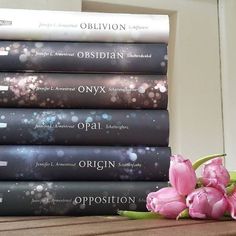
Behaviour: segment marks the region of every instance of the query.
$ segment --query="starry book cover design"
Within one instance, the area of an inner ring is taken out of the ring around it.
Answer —
[[[0,41],[0,71],[25,71],[48,72],[58,72],[103,73],[125,73],[148,74],[158,74],[165,75],[167,72],[167,44],[163,43],[156,44],[124,43],[105,43],[61,42],[43,42],[21,41]]]
[[[169,34],[169,19],[168,15],[122,14],[107,13],[60,11],[30,10],[22,9],[0,9],[0,34],[2,39],[35,40],[41,40],[46,41],[50,40],[61,41],[89,41],[112,42],[168,42]]]
[[[168,93],[167,80],[165,75],[150,75],[96,74],[67,74],[45,73],[0,73],[0,107],[20,107],[65,108],[97,108],[140,109],[167,109]]]
[[[98,182],[86,182],[82,181],[78,182],[75,181],[71,182],[27,182],[29,181],[15,182],[8,181],[6,182],[0,181],[0,216],[15,215],[112,215],[117,214],[117,210],[129,210],[146,211],[146,197],[148,193],[167,186],[167,182]]]
[[[115,180],[129,181],[130,180],[147,181],[151,180],[156,181],[168,181],[168,172],[171,152],[169,147],[122,147],[116,146],[112,147],[90,146],[32,146],[28,145],[22,146],[0,145],[0,180],[67,180],[91,180],[98,181],[106,180],[110,181]]]
[[[169,130],[169,123],[168,112],[164,110],[94,110],[72,109],[42,109],[0,108],[0,144],[43,144],[88,145],[139,145],[162,146],[168,146]]]

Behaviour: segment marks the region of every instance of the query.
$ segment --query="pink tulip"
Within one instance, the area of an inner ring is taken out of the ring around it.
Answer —
[[[215,188],[211,187],[203,187],[198,189],[197,189],[187,196],[186,202],[188,207],[189,207],[189,213],[192,218],[198,218],[202,219],[209,218],[217,219],[221,217],[224,214],[228,207],[228,203],[226,198],[224,194],[222,192]]]
[[[234,191],[230,196],[229,195],[227,199],[229,204],[229,210],[231,214],[231,217],[236,220],[236,187]]]
[[[147,209],[150,211],[158,213],[167,218],[176,218],[179,214],[181,212],[185,209],[186,209],[185,197],[178,194],[178,193],[174,188],[170,187],[165,187],[167,188],[163,188],[156,192],[152,192],[148,194],[147,199]]]
[[[194,170],[190,161],[189,160],[185,160],[182,156],[178,155],[175,155],[171,157],[171,159],[169,171],[169,177],[171,185],[176,189],[179,194],[184,196],[188,194],[194,190],[196,185],[197,179],[196,174]]]
[[[230,180],[230,176],[227,170],[223,165],[223,161],[222,158],[218,157],[220,158],[216,158],[208,162],[204,167],[202,175],[202,182],[204,185],[205,186],[209,186],[217,188],[220,190],[226,191],[225,190],[225,188],[228,184]]]

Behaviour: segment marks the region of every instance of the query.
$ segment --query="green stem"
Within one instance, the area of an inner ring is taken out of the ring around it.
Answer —
[[[162,216],[157,213],[151,212],[144,212],[128,211],[118,211],[118,213],[120,216],[124,216],[129,218],[130,219],[135,219],[133,220],[140,219],[159,219],[163,218]]]
[[[190,218],[189,211],[189,209],[187,208],[181,212],[180,213],[177,217],[176,220],[182,219],[186,219]]]
[[[204,163],[208,161],[217,157],[223,157],[227,155],[225,154],[215,154],[211,155],[205,156],[199,159],[194,163],[193,164],[193,169],[195,170],[199,167]]]
[[[230,181],[232,182],[236,182],[236,171],[231,171],[229,172],[230,176]]]

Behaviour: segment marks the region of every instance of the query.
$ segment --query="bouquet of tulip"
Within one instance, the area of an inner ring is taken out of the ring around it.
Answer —
[[[187,218],[208,219],[219,219],[224,216],[233,217],[231,218],[236,219],[236,172],[228,172],[224,166],[222,157],[226,154],[220,155],[212,155],[201,158],[193,164],[187,159],[180,155],[175,155],[171,157],[169,172],[170,187],[163,188],[158,191],[149,193],[146,200],[147,209],[151,212],[119,211],[118,213],[123,216],[126,216],[132,219],[164,218],[175,219]],[[203,165],[202,176],[197,179],[196,170]]]

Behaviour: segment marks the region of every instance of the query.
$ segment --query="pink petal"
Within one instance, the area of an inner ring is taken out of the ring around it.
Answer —
[[[173,202],[166,204],[160,209],[159,213],[164,216],[168,218],[176,218],[179,214],[180,213],[185,209],[186,209],[186,205],[184,203],[180,202]]]
[[[192,209],[189,209],[189,213],[192,218],[202,219],[206,219],[207,218],[206,214],[198,212],[196,212]]]
[[[233,202],[232,199],[233,198],[235,197],[230,197],[228,200],[229,207],[230,209],[231,217],[236,220],[236,206],[234,206],[234,201],[236,205],[236,200],[235,198]]]
[[[225,198],[222,198],[221,200],[214,204],[213,208],[212,209],[211,217],[215,219],[217,219],[221,217],[222,217],[225,212],[227,208],[227,203]]]

